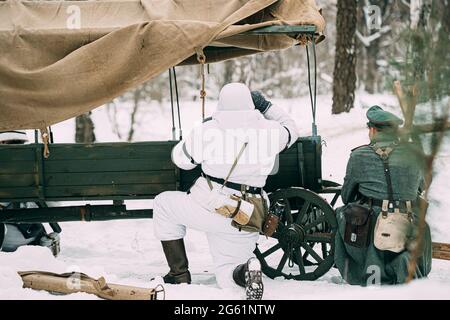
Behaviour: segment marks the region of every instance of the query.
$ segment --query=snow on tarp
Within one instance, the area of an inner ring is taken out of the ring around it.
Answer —
[[[323,31],[325,22],[313,0],[194,0],[172,1],[159,0],[101,1],[0,1],[0,130],[42,128],[86,112],[107,102],[126,91],[156,76],[170,67],[189,60],[208,45],[233,47],[232,51],[215,52],[214,57],[207,58],[207,63],[263,51],[284,49],[296,45],[299,41],[285,35],[278,36],[236,35],[246,31],[264,26],[280,24],[300,25],[305,24],[315,25],[319,33]]]

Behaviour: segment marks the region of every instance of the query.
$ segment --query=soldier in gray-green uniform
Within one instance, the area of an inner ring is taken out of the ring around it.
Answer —
[[[389,199],[387,178],[384,173],[383,161],[371,146],[375,144],[384,147],[393,146],[388,158],[393,196],[395,206],[401,208],[409,199],[413,205],[413,215],[417,222],[418,208],[416,202],[419,188],[423,181],[423,159],[420,146],[412,143],[400,142],[398,136],[398,126],[404,122],[391,113],[385,111],[378,106],[372,106],[367,113],[370,144],[353,149],[349,160],[342,190],[342,199],[344,204],[359,203],[366,207],[372,207],[373,212],[369,219],[370,223],[368,243],[368,247],[355,247],[344,241],[346,222],[344,212],[345,206],[337,209],[338,230],[335,240],[335,262],[344,280],[350,284],[367,285],[378,283],[385,284],[395,284],[404,283],[408,274],[408,263],[410,254],[407,249],[399,253],[378,250],[373,243],[376,220],[381,211],[382,200]],[[427,276],[431,269],[432,252],[430,231],[427,225],[424,239],[423,254],[418,260],[415,277],[418,278]]]

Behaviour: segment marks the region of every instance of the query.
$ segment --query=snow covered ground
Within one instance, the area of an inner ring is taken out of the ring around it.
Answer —
[[[105,276],[108,282],[148,287],[152,287],[161,281],[160,276],[168,271],[159,242],[153,236],[152,220],[133,220],[84,223],[80,222],[62,223],[62,250],[60,256],[56,260],[46,248],[34,247],[23,247],[14,253],[0,253],[0,299],[96,299],[95,295],[77,294],[66,296],[57,296],[21,288],[22,282],[16,271],[23,270],[41,270],[57,272],[81,271],[93,277]],[[332,269],[325,275],[315,282],[302,282],[265,278],[265,299],[450,299],[450,261],[433,260],[433,269],[428,279],[414,281],[410,284],[392,287],[374,287],[366,288],[332,283],[331,278],[338,275],[337,269]],[[387,95],[367,95],[361,92],[357,97],[356,106],[350,113],[331,116],[331,96],[319,96],[317,121],[319,132],[326,144],[323,149],[323,178],[341,183],[345,173],[345,166],[351,149],[367,142],[367,136],[365,112],[370,105],[377,104],[399,114],[395,97]],[[212,263],[205,237],[202,233],[190,230],[186,239],[186,243],[193,280],[193,285],[165,285],[167,299],[244,299],[242,290],[218,289],[212,271]],[[432,228],[433,241],[450,243],[450,199],[447,195],[450,184],[450,142],[447,138],[437,161],[437,172],[431,192],[431,204],[428,220]],[[166,140],[171,138],[170,107],[156,104],[145,105],[139,114],[135,140]],[[298,99],[274,101],[291,113],[297,120],[301,135],[311,135],[311,115],[308,97]],[[118,141],[117,137],[113,134],[105,108],[98,108],[93,114],[98,141]],[[189,102],[182,104],[183,133],[187,133],[200,118],[200,103]],[[72,142],[74,135],[74,120],[69,120],[53,127],[56,142]],[[128,201],[128,207],[151,207],[151,201]],[[207,107],[208,114],[214,109],[214,101],[209,100]],[[261,237],[260,246],[267,246],[271,240]],[[124,119],[125,113],[119,116]],[[156,276],[155,281],[149,280]]]

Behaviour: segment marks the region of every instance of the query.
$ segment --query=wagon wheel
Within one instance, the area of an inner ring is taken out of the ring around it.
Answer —
[[[326,194],[333,195],[332,199],[329,202],[331,206],[331,207],[335,208],[337,201],[339,198],[341,194],[341,185],[338,183],[332,181],[326,180],[322,180],[322,189],[317,193],[322,194]]]
[[[254,252],[261,263],[263,272],[272,279],[281,276],[287,279],[304,280],[316,280],[328,271],[334,263],[334,240],[335,230],[337,225],[334,210],[324,199],[314,192],[301,188],[280,189],[269,195],[271,205],[270,210],[281,218],[273,237],[277,243],[262,253],[258,245]],[[280,260],[276,255],[281,256]]]

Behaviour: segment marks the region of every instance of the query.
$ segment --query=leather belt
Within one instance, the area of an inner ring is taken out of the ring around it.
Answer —
[[[257,194],[262,194],[263,188],[244,185],[228,181],[227,182],[225,186],[232,189],[239,191],[245,190],[246,193]],[[205,178],[215,182],[221,185],[223,185],[225,181],[224,179],[213,177],[208,175],[203,172],[202,171],[202,176]]]
[[[377,199],[372,198],[363,196],[360,201],[363,203],[370,205],[368,206],[373,206],[382,207],[383,200]],[[395,209],[399,208],[398,209],[402,211],[407,211],[407,207],[406,200],[394,200],[393,203],[393,208]],[[411,202],[411,206],[413,207],[416,205],[416,201],[409,201]]]

